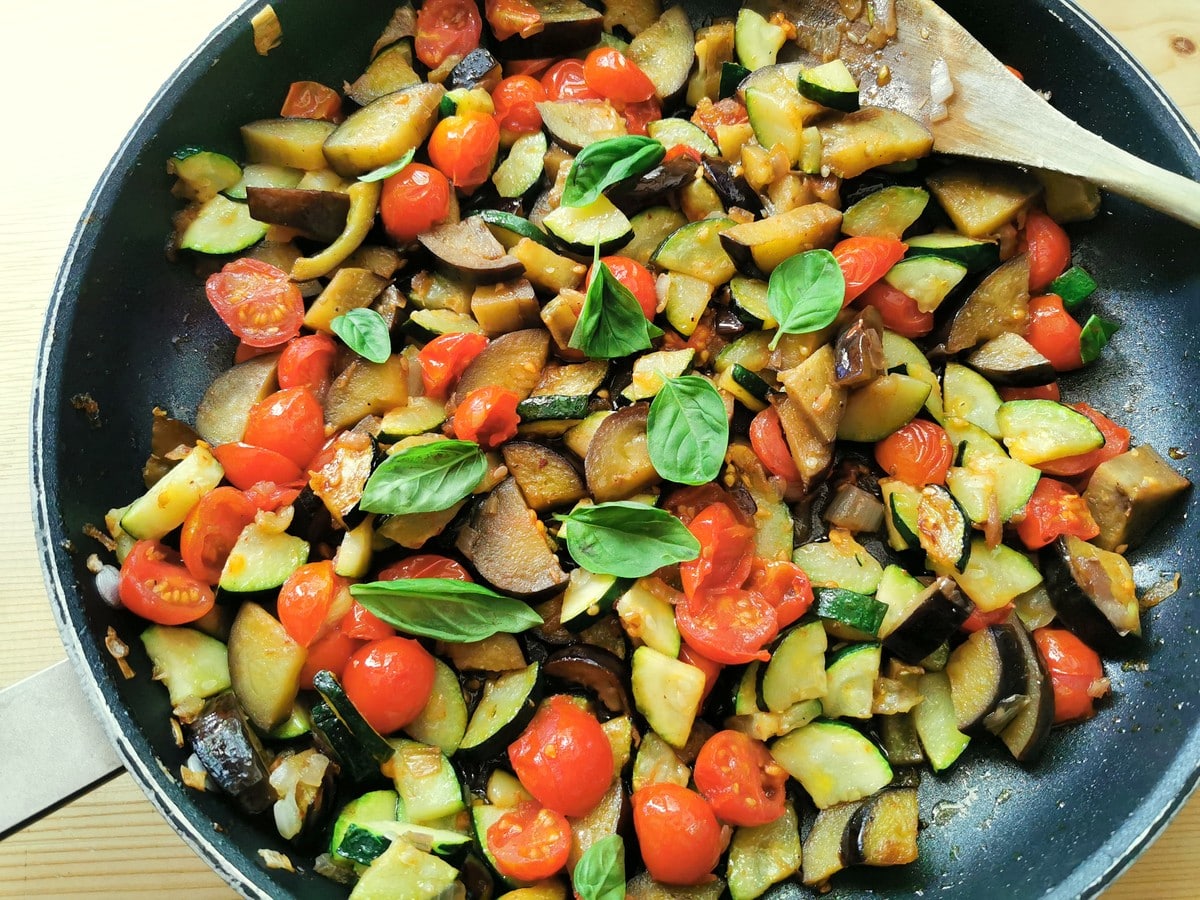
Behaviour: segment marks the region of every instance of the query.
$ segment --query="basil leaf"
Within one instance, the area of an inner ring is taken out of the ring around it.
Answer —
[[[415,148],[410,150],[399,159],[391,163],[386,164],[358,177],[359,182],[373,182],[385,179],[403,170],[411,162],[415,155]]]
[[[728,446],[729,428],[725,404],[717,390],[708,379],[694,374],[667,379],[651,404],[647,422],[648,449],[651,461],[658,473],[666,480],[691,485],[705,484],[717,478]]]
[[[390,332],[381,314],[374,310],[366,308],[357,308],[334,318],[330,324],[331,330],[359,355],[376,364],[387,362],[392,349]]]
[[[1082,328],[1079,339],[1081,360],[1085,365],[1089,364],[1099,358],[1102,350],[1120,327],[1119,323],[1107,320],[1095,315],[1091,315]]]
[[[622,838],[615,833],[597,841],[586,850],[577,863],[572,878],[575,893],[582,900],[624,900],[626,893],[625,866],[625,850]]]
[[[582,207],[594,202],[605,188],[627,178],[642,174],[655,167],[665,155],[665,148],[658,140],[640,136],[624,136],[597,141],[583,148],[576,157],[566,180],[560,204],[569,207]]]
[[[664,510],[638,502],[616,501],[581,507],[564,516],[556,517],[565,524],[562,533],[572,558],[590,572],[633,578],[649,575],[664,566],[693,559],[699,555],[700,546],[698,541],[679,520]]]
[[[445,510],[471,494],[487,470],[485,455],[477,443],[467,441],[440,440],[406,449],[389,457],[368,477],[359,505],[364,512],[391,514],[410,514]]]
[[[771,273],[768,285],[767,302],[771,314],[780,324],[769,346],[773,351],[784,333],[805,334],[820,330],[833,322],[842,308],[845,295],[845,280],[841,269],[831,252],[821,249],[797,254],[785,260]]]
[[[591,359],[609,359],[622,357],[650,348],[652,339],[662,335],[662,331],[647,320],[636,298],[612,273],[606,264],[598,262],[598,247],[591,280],[580,315],[569,341],[569,347],[582,351]]]
[[[385,622],[408,634],[457,643],[479,641],[501,632],[518,633],[544,624],[542,618],[525,603],[497,593],[481,585],[444,578],[415,578],[351,585],[351,593],[366,609]]]

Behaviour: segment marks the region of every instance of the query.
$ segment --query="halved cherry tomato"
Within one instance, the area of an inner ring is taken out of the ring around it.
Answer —
[[[500,130],[495,119],[482,113],[470,112],[448,116],[441,120],[434,129],[428,144],[429,157],[434,166],[446,176],[455,187],[469,193],[486,181],[491,173],[499,147]]]
[[[715,104],[705,96],[696,107],[691,118],[692,123],[703,129],[714,142],[719,141],[718,127],[748,123],[749,119],[745,105],[739,100],[733,97],[722,99]]]
[[[505,76],[520,75],[527,75],[540,79],[558,60],[554,57],[523,60],[509,60],[504,62],[503,71]]]
[[[831,250],[845,277],[846,291],[843,306],[848,304],[859,297],[866,289],[877,282],[898,262],[904,257],[908,245],[896,239],[861,236],[842,240]]]
[[[1054,693],[1056,724],[1089,718],[1094,714],[1093,700],[1108,694],[1109,688],[1099,655],[1071,632],[1063,629],[1041,628],[1034,631],[1033,637],[1049,672]]]
[[[584,73],[584,63],[576,59],[566,59],[550,67],[541,79],[548,100],[554,101],[563,100],[597,100],[602,99],[599,93],[588,86]]]
[[[961,626],[962,630],[971,633],[1005,622],[1014,611],[1013,603],[1008,603],[998,609],[986,613],[975,607]]]
[[[399,244],[411,243],[420,234],[443,222],[450,215],[451,187],[447,177],[435,168],[419,163],[410,164],[384,181],[380,204],[380,214],[385,229],[390,237]]]
[[[561,814],[532,802],[525,802],[504,814],[488,828],[486,837],[488,850],[500,874],[524,882],[531,882],[552,877],[566,865],[572,845],[572,834],[569,822]]]
[[[239,442],[215,446],[211,452],[224,468],[225,478],[240,490],[248,490],[260,482],[270,482],[283,485],[299,482],[303,476],[302,470],[291,459],[276,451]]]
[[[1087,503],[1080,494],[1064,483],[1044,476],[1039,481],[1024,510],[1023,517],[1016,525],[1017,534],[1029,550],[1036,550],[1047,545],[1062,535],[1072,535],[1087,541],[1098,535],[1100,530]]]
[[[301,671],[300,686],[308,691],[314,688],[313,680],[318,671],[329,670],[341,681],[345,669],[352,655],[367,643],[347,634],[338,628],[318,639],[308,647],[308,653]]]
[[[1036,293],[1044,292],[1053,280],[1063,273],[1070,266],[1071,254],[1070,240],[1063,228],[1042,210],[1034,209],[1027,214],[1024,232],[1024,240],[1030,261],[1030,291]]]
[[[682,157],[686,157],[697,163],[702,163],[703,155],[695,148],[685,144],[677,144],[668,148],[663,158],[663,163],[667,163]]]
[[[463,332],[443,334],[428,342],[418,355],[426,394],[434,399],[443,400],[448,396],[467,367],[487,346],[489,340],[481,334]]]
[[[348,590],[350,581],[336,574],[332,560],[303,564],[291,574],[281,587],[277,602],[277,615],[284,628],[296,642],[306,647],[339,625],[349,610],[351,600]]]
[[[474,441],[486,449],[494,449],[516,435],[520,419],[517,413],[518,395],[501,387],[490,385],[470,392],[456,408],[453,419],[454,434],[459,440]]]
[[[632,796],[634,826],[644,864],[654,880],[668,885],[691,885],[707,880],[719,860],[722,849],[721,829],[711,807],[699,794],[673,783],[660,782],[642,788]]]
[[[275,347],[288,341],[299,333],[304,313],[304,303],[299,289],[284,271],[268,263],[253,258],[240,258],[225,265],[220,271],[209,276],[205,285],[206,296],[217,313],[234,334],[248,345],[255,347]]]
[[[1003,387],[997,389],[1002,401],[1029,399],[1044,399],[1061,401],[1061,393],[1057,382],[1051,382],[1050,384],[1032,387]]]
[[[538,8],[526,0],[485,0],[485,16],[496,39],[502,41],[515,35],[528,37],[543,30],[542,18]]]
[[[1031,299],[1028,306],[1029,319],[1025,337],[1036,350],[1049,360],[1056,370],[1061,372],[1074,370],[1083,367],[1080,344],[1081,326],[1065,309],[1062,299],[1056,295],[1050,294]]]
[[[717,679],[724,667],[722,664],[710,659],[683,641],[681,645],[678,659],[701,670],[705,677],[705,684],[701,699],[701,706],[703,704],[717,683]]]
[[[183,525],[180,541],[180,549],[183,562],[192,576],[210,585],[217,584],[226,561],[241,532],[254,518],[260,507],[244,493],[232,487],[222,486],[204,495],[188,514]]]
[[[657,297],[654,277],[644,265],[628,257],[614,255],[601,258],[600,262],[607,266],[613,276],[634,295],[647,319],[653,320],[657,311]],[[594,274],[594,268],[589,268],[585,283],[590,285]]]
[[[181,625],[195,621],[208,613],[214,607],[215,597],[210,587],[192,575],[183,564],[178,554],[157,541],[141,540],[135,543],[121,566],[118,588],[119,597],[125,608],[144,619],[163,625]]]
[[[244,443],[278,452],[291,460],[303,470],[326,441],[323,408],[316,398],[306,387],[294,387],[275,392],[251,407],[242,439]]]
[[[535,104],[547,100],[545,89],[537,79],[527,75],[517,75],[504,78],[492,92],[495,119],[500,129],[502,141],[510,142],[520,135],[536,132],[542,128],[542,119]]]
[[[612,47],[599,47],[589,53],[584,62],[584,76],[588,86],[605,98],[624,104],[637,103],[648,100],[655,95],[654,84],[640,67],[619,50]]]
[[[774,606],[758,591],[732,587],[707,588],[695,596],[687,596],[675,606],[676,624],[682,637],[695,648],[714,661],[723,664],[741,664],[756,660],[765,661],[771,658],[765,648],[779,632],[778,615]]]
[[[763,743],[737,731],[723,730],[715,734],[702,746],[694,765],[694,778],[697,789],[721,821],[734,826],[756,826],[775,821],[784,813],[787,800],[785,786],[789,775],[774,759]]]
[[[1070,477],[1081,476],[1088,473],[1101,463],[1120,455],[1129,449],[1131,436],[1129,431],[1086,403],[1075,403],[1068,405],[1089,418],[1100,430],[1105,440],[1104,445],[1087,453],[1043,463],[1037,466],[1043,473],[1058,477]]]
[[[395,636],[370,642],[354,652],[344,670],[342,684],[348,698],[373,728],[383,734],[394,732],[411,722],[427,704],[432,691],[435,669],[433,657],[416,640]]]
[[[324,398],[332,379],[332,369],[337,353],[337,344],[329,335],[322,333],[294,337],[284,348],[279,359],[277,369],[277,381],[281,389],[306,387],[319,401]]]
[[[253,347],[239,340],[237,348],[235,349],[234,364],[237,365],[255,358],[261,356],[274,352],[276,348],[270,347],[265,348]]]
[[[784,435],[778,411],[774,406],[769,406],[754,416],[749,429],[749,438],[753,449],[760,462],[774,475],[790,483],[800,482],[802,477],[794,461]]]
[[[782,629],[800,619],[810,608],[814,600],[814,596],[810,580],[805,571],[792,562],[756,558],[746,588],[758,592],[775,608],[778,627]]]
[[[255,484],[245,491],[245,495],[260,510],[268,512],[274,512],[295,502],[302,488],[297,487],[282,487],[274,483],[263,481]]]
[[[725,503],[713,503],[704,509],[687,524],[688,529],[697,539],[701,546],[699,556],[680,565],[681,580],[685,594],[689,596],[717,588],[738,588],[744,583],[750,572],[753,561],[755,532],[753,526],[741,522]]]
[[[393,636],[396,632],[391,626],[381,620],[356,601],[352,601],[350,609],[345,615],[339,624],[338,629],[348,636],[360,640],[371,641]]]
[[[889,329],[905,337],[918,338],[928,334],[934,328],[934,314],[921,312],[914,300],[885,281],[877,281],[860,295],[857,302],[861,306],[873,306],[878,310],[885,326]]]
[[[890,475],[917,488],[927,484],[944,484],[954,456],[954,448],[944,429],[932,421],[921,419],[914,419],[875,445],[874,454],[879,466]]]
[[[280,113],[281,117],[292,117],[314,119],[321,119],[336,123],[342,121],[341,108],[341,97],[337,92],[323,84],[313,81],[298,81],[291,84]]]
[[[648,131],[647,124],[662,119],[661,103],[655,96],[639,102],[619,104],[619,109],[625,121],[627,133],[631,135],[647,136]]]
[[[384,581],[412,578],[440,578],[471,582],[472,578],[465,568],[456,560],[437,554],[417,554],[391,564],[379,572],[377,580]]]
[[[464,57],[479,45],[482,29],[482,22],[474,0],[426,0],[420,7],[417,14],[417,30],[414,47],[417,58],[431,69],[435,69],[451,56]]]
[[[596,718],[565,696],[556,695],[543,702],[524,731],[508,748],[508,758],[520,782],[540,804],[566,816],[581,816],[592,810],[608,790],[613,778],[613,763],[611,746]]]

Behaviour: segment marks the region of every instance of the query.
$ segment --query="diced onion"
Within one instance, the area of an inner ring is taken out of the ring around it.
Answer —
[[[273,850],[264,848],[257,851],[265,866],[269,869],[282,869],[293,873],[296,871],[294,865],[286,854]]]
[[[825,520],[837,527],[853,532],[875,532],[883,522],[884,508],[881,502],[869,493],[850,483],[843,483],[837,490],[824,515]]]
[[[251,21],[254,46],[257,53],[264,56],[282,43],[282,29],[277,15],[271,6],[267,4],[257,13],[253,17]]]
[[[119,595],[119,581],[120,573],[118,569],[111,565],[103,565],[95,574],[95,586],[102,600],[109,606],[113,608],[120,608],[122,604]]]
[[[948,66],[944,58],[939,57],[932,63],[930,90],[932,104],[930,118],[932,122],[941,121],[948,117],[948,102],[955,92]]]

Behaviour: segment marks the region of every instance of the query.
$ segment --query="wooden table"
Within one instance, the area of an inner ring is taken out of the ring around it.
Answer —
[[[8,137],[0,146],[5,185],[0,211],[0,353],[6,360],[7,381],[0,389],[0,586],[4,613],[0,637],[0,688],[61,659],[64,654],[48,608],[32,532],[27,468],[29,397],[43,315],[57,266],[89,192],[125,131],[170,72],[241,0],[192,0],[187,4],[145,0],[108,0],[92,4],[11,4],[5,15],[5,47],[0,56],[0,81],[15,101],[8,115]],[[0,897],[150,897],[186,891],[194,898],[227,898],[235,895],[160,818],[128,776],[121,775],[0,844]],[[1200,121],[1200,5],[1193,0],[1081,0],[1084,5],[1152,70],[1197,125]],[[1200,891],[1200,802],[1198,798],[1108,894],[1114,900],[1191,898]]]

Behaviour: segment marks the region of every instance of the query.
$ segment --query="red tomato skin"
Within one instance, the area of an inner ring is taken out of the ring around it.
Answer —
[[[395,636],[370,642],[353,653],[343,673],[343,687],[349,699],[369,723],[383,735],[399,730],[417,717],[427,703],[432,691],[435,669],[433,657],[416,640]]]
[[[313,81],[298,81],[291,84],[280,113],[281,117],[293,117],[326,120],[337,124],[344,118],[341,113],[342,105],[341,97],[337,92],[323,84]]]
[[[772,474],[790,483],[799,483],[802,479],[801,474],[796,466],[785,437],[778,411],[774,406],[769,406],[754,416],[749,429],[749,435],[752,448],[760,461]]]
[[[1095,450],[1077,456],[1064,458],[1040,464],[1036,467],[1046,474],[1059,477],[1073,477],[1088,474],[1098,465],[1129,450],[1131,433],[1086,403],[1068,404],[1089,418],[1097,425],[1105,439],[1105,444]]]
[[[1076,370],[1083,366],[1079,341],[1082,328],[1074,318],[1066,311],[1062,299],[1056,295],[1050,294],[1031,299],[1029,303],[1029,320],[1025,336],[1029,343],[1051,362],[1055,369],[1060,372]]]
[[[537,8],[527,0],[485,0],[485,16],[496,39],[502,41],[519,34],[524,38],[540,32],[541,14]]]
[[[565,696],[556,695],[543,702],[524,731],[508,748],[508,758],[520,782],[540,804],[565,816],[581,816],[592,810],[608,790],[612,780],[613,763],[611,746],[596,719]]]
[[[193,622],[207,614],[214,607],[215,597],[210,587],[190,574],[174,551],[157,541],[141,540],[135,543],[121,566],[117,592],[124,607],[138,616],[161,625],[181,625]]]
[[[1035,550],[1047,545],[1062,535],[1072,535],[1088,541],[1099,534],[1100,530],[1094,519],[1087,503],[1080,494],[1064,483],[1044,476],[1039,481],[1016,527],[1017,534],[1028,549]]]
[[[446,176],[436,168],[419,163],[411,163],[399,172],[385,179],[381,193],[380,213],[384,228],[393,241],[403,245],[415,241],[418,235],[445,221],[449,214],[451,199],[451,185]]]
[[[626,123],[627,133],[631,135],[646,136],[648,132],[648,124],[662,118],[661,104],[655,96],[646,100],[635,103],[628,103],[621,106],[620,111]]]
[[[535,104],[547,99],[545,90],[540,81],[529,75],[515,75],[503,79],[492,92],[495,119],[500,129],[502,141],[511,141],[518,136],[538,131],[542,125],[542,119]]]
[[[614,47],[601,47],[590,52],[584,62],[584,75],[588,86],[607,99],[624,104],[637,103],[648,100],[654,96],[654,85],[639,66]]]
[[[516,435],[520,419],[517,413],[518,395],[497,386],[487,386],[470,392],[457,407],[453,419],[454,434],[460,440],[477,442],[484,449],[494,449]]]
[[[961,626],[962,630],[971,633],[982,630],[992,625],[1001,624],[1007,620],[1014,610],[1014,604],[1010,603],[998,609],[988,612],[983,612],[974,607],[971,613]]]
[[[263,348],[251,346],[239,340],[234,357],[234,364],[237,365],[263,355],[275,352],[275,348]]]
[[[718,677],[723,669],[723,665],[711,659],[692,647],[684,641],[681,645],[679,656],[680,660],[701,670],[705,677],[705,685],[701,700],[702,707],[716,684]]]
[[[879,312],[885,327],[905,337],[913,339],[927,335],[934,327],[934,313],[921,313],[914,300],[884,281],[877,281],[862,292],[857,301],[860,306],[874,306]]]
[[[277,484],[290,484],[300,481],[303,476],[302,470],[291,459],[275,451],[240,442],[234,442],[213,447],[212,453],[224,469],[225,478],[240,490],[248,490],[260,482],[271,482]]]
[[[391,564],[379,572],[377,580],[384,581],[412,578],[443,578],[469,582],[474,580],[460,563],[448,557],[436,554],[417,554]]]
[[[686,596],[675,608],[676,624],[682,637],[695,648],[714,661],[723,664],[744,664],[755,660],[766,661],[771,657],[765,648],[779,632],[778,615],[774,606],[756,590],[717,587],[707,588],[694,596]]]
[[[233,487],[222,486],[206,494],[188,514],[184,522],[180,540],[180,550],[183,561],[190,574],[197,579],[211,585],[218,583],[224,565],[242,529],[252,521],[259,508],[247,495]]]
[[[1061,401],[1061,393],[1057,382],[1051,382],[1050,384],[1032,387],[1004,387],[997,389],[1003,402],[1025,399],[1045,399],[1057,401]]]
[[[702,98],[694,111],[690,121],[698,126],[715,142],[719,142],[718,126],[743,124],[749,122],[748,114],[745,105],[735,97],[729,97],[713,103],[707,98]]]
[[[284,271],[268,263],[250,258],[240,258],[225,265],[222,270],[209,276],[205,285],[206,296],[216,312],[235,335],[252,348],[273,348],[288,341],[299,333],[304,313],[303,299],[298,288]]]
[[[628,257],[614,255],[601,258],[600,262],[605,265],[616,279],[633,294],[647,319],[653,320],[657,312],[657,295],[654,277],[645,266]],[[593,266],[588,271],[585,283],[590,285],[595,271]]]
[[[314,395],[305,387],[295,387],[278,391],[251,407],[242,441],[251,445],[275,451],[288,458],[303,470],[326,440],[323,408]]]
[[[302,688],[309,690],[314,688],[313,679],[319,671],[328,670],[340,680],[352,655],[367,643],[344,633],[339,627],[318,639],[308,647],[308,654],[301,671],[300,682]]]
[[[438,400],[445,400],[467,367],[489,344],[485,335],[470,333],[451,333],[439,336],[428,342],[417,355],[422,371],[422,379],[427,395]]]
[[[874,453],[879,466],[890,475],[916,487],[920,487],[926,484],[944,484],[954,457],[954,448],[945,430],[935,423],[924,419],[915,419],[875,445]]]
[[[469,192],[483,184],[490,176],[500,143],[500,129],[493,117],[479,113],[466,113],[447,116],[436,125],[429,141],[428,151],[431,162],[457,188]]]
[[[564,816],[550,809],[526,802],[505,814],[490,826],[487,832],[487,844],[501,875],[527,883],[552,877],[566,865],[572,845],[571,825]]]
[[[1071,632],[1064,629],[1041,628],[1034,631],[1033,637],[1050,675],[1054,693],[1055,707],[1055,724],[1086,719],[1094,715],[1093,696],[1088,692],[1094,684],[1104,678],[1103,666],[1099,655]],[[1103,693],[1107,693],[1107,686],[1102,684]]]
[[[842,271],[847,286],[843,305],[847,305],[878,281],[898,262],[904,257],[907,247],[902,241],[886,238],[860,236],[848,238],[840,242],[831,250]]]
[[[765,560],[760,558],[755,560],[747,585],[748,589],[760,593],[776,610],[778,628],[782,629],[802,618],[812,606],[814,596],[810,580],[804,570],[790,561]]]
[[[673,783],[661,782],[644,787],[632,796],[634,826],[644,862],[653,879],[665,884],[692,885],[708,879],[720,858],[722,847],[720,827],[711,808],[699,794]]]
[[[693,596],[701,591],[719,588],[740,588],[749,575],[753,561],[755,533],[753,527],[739,521],[729,507],[723,503],[713,503],[693,518],[686,526],[701,544],[699,557],[679,565],[684,595]]]
[[[1044,292],[1053,280],[1063,273],[1070,266],[1071,254],[1070,240],[1065,231],[1045,212],[1036,209],[1029,212],[1026,219],[1024,237],[1030,264],[1030,291],[1036,293]]]
[[[339,623],[338,629],[347,636],[360,640],[371,641],[393,636],[396,630],[381,620],[356,601],[352,601],[350,609]]]
[[[294,338],[283,348],[277,367],[277,381],[281,389],[306,388],[320,401],[324,398],[332,379],[332,369],[337,353],[337,344],[329,335],[318,333]]]
[[[662,507],[678,518],[685,526],[690,524],[698,515],[713,504],[717,503],[727,506],[736,519],[743,525],[750,525],[752,520],[738,509],[731,495],[718,484],[711,482],[705,484],[678,488],[666,497]]]
[[[789,775],[773,758],[763,743],[737,731],[726,730],[715,733],[702,747],[694,763],[694,779],[697,789],[721,821],[734,826],[756,826],[775,821],[784,813],[787,800],[785,786]]]
[[[284,628],[297,643],[307,647],[338,625],[347,606],[349,581],[335,573],[332,561],[326,560],[302,565],[288,577],[280,589],[277,604],[277,615]]]
[[[543,76],[541,81],[548,100],[597,100],[602,99],[600,94],[588,86],[584,72],[584,62],[576,59],[566,59],[550,67]]]
[[[420,7],[417,14],[417,32],[414,43],[414,48],[417,58],[431,69],[436,68],[449,57],[453,55],[465,56],[479,45],[482,32],[482,22],[474,0],[426,0]]]

